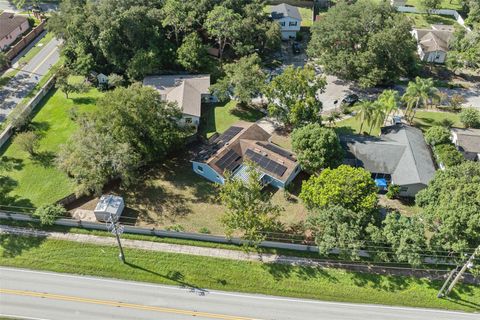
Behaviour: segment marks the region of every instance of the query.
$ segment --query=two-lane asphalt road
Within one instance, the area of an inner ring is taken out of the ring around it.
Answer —
[[[117,280],[33,271],[20,269],[0,268],[0,315],[32,319],[46,320],[133,319],[139,320],[168,319],[211,319],[234,320],[272,319],[281,320],[291,319],[314,320],[324,319],[333,320],[357,319],[372,320],[411,320],[430,319],[441,320],[452,319],[456,320],[479,319],[480,315],[436,310],[328,302],[223,292],[191,288],[186,283],[184,287],[167,286]]]
[[[38,54],[33,57],[9,82],[0,89],[0,123],[4,121],[4,120],[20,101],[22,101],[33,89],[40,80],[59,59],[59,47],[60,41],[56,39],[53,39],[40,50]]]

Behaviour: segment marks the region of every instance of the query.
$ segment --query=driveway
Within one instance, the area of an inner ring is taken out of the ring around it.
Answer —
[[[58,60],[59,58],[59,47],[60,41],[56,39],[53,39],[43,47],[37,55],[17,73],[15,77],[10,80],[6,85],[1,88],[0,93],[0,123],[3,122],[10,113],[33,89],[40,81],[41,79]]]

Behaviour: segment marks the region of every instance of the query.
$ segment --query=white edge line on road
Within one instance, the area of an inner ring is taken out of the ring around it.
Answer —
[[[260,294],[256,295],[230,293],[223,291],[213,291],[207,290],[209,295],[210,294],[235,297],[239,298],[258,299],[277,301],[304,303],[314,304],[333,305],[349,307],[354,307],[386,309],[394,310],[415,311],[463,315],[474,315],[479,313],[477,312],[469,313],[457,311],[453,311],[438,309],[434,309],[410,307],[389,306],[378,304],[347,303],[317,300],[303,299],[277,297],[273,296],[268,296]],[[161,288],[165,289],[185,291],[185,288],[180,287],[155,284],[143,283],[127,280],[111,279],[99,277],[86,276],[70,274],[65,274],[52,272],[38,271],[26,269],[21,269],[4,267],[0,267],[0,271],[5,270],[11,271],[46,275],[60,277],[104,282],[121,284],[126,282],[131,285],[155,288]],[[48,320],[46,319],[38,319],[41,320]]]
[[[25,320],[50,320],[52,319],[38,318],[32,317],[28,317],[16,315],[2,314],[1,312],[0,315],[1,317],[5,317],[14,319]]]

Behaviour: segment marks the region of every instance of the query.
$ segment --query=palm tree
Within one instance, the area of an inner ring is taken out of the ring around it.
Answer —
[[[433,79],[429,78],[427,79],[423,79],[419,77],[416,77],[415,82],[410,81],[408,85],[405,93],[402,98],[407,104],[406,115],[412,114],[409,120],[410,124],[412,122],[415,116],[416,111],[421,107],[425,107],[435,99],[438,97],[438,89],[434,87]]]
[[[371,134],[372,129],[375,127],[380,127],[384,123],[387,116],[387,114],[382,104],[381,104],[377,101],[371,104],[373,108],[372,113],[369,124],[370,124],[369,134]]]
[[[384,120],[381,124],[385,124],[386,120],[393,114],[394,114],[398,111],[399,107],[399,96],[397,91],[393,90],[386,90],[381,93],[377,99],[377,101],[380,105],[383,110],[385,115]]]
[[[326,117],[327,123],[328,121],[329,126],[334,127],[337,120],[341,119],[341,113],[337,111],[333,111]]]
[[[361,124],[360,126],[359,133],[362,134],[362,129],[365,122],[369,123],[370,124],[374,115],[375,107],[371,101],[365,100],[356,104],[356,107],[357,113],[354,118],[360,119]]]

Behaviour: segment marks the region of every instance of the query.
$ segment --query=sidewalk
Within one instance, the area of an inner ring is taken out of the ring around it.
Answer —
[[[184,254],[241,261],[250,261],[266,263],[275,263],[294,266],[313,267],[332,267],[345,269],[357,272],[364,272],[378,274],[384,274],[402,276],[412,276],[426,278],[433,280],[442,279],[447,275],[448,271],[428,269],[415,269],[391,266],[378,266],[367,264],[356,264],[352,262],[345,263],[333,260],[317,259],[289,256],[266,253],[247,252],[240,250],[233,250],[173,244],[139,240],[121,239],[123,247],[127,248],[178,254]],[[81,234],[44,231],[32,229],[0,225],[0,234],[12,234],[24,236],[46,237],[50,239],[61,240],[108,246],[117,246],[115,237],[109,237]],[[466,282],[470,282],[477,283],[478,279],[467,277]]]

